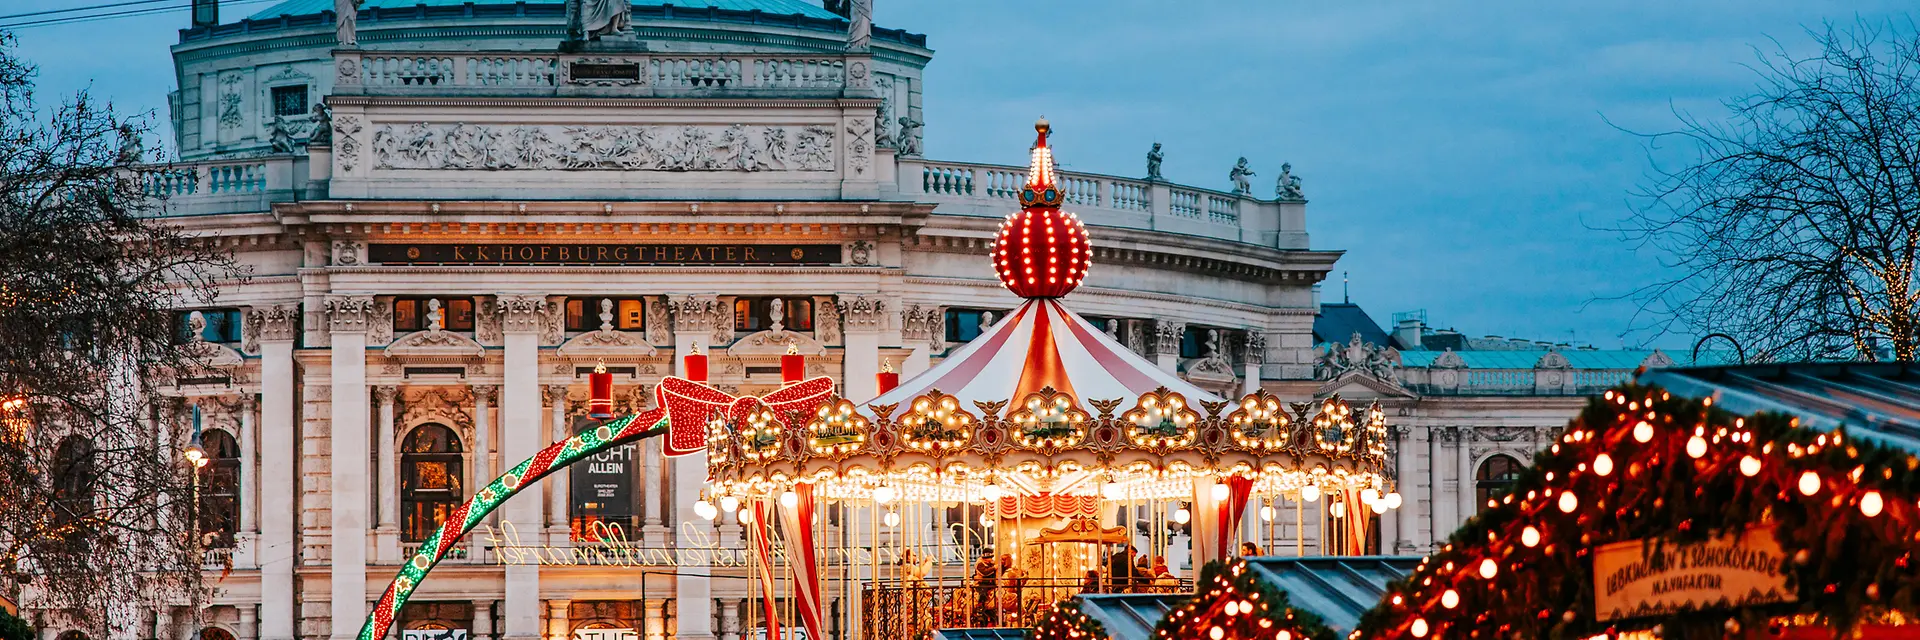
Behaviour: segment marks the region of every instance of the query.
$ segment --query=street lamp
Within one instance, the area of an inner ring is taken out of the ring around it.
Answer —
[[[192,429],[190,440],[182,451],[183,458],[190,464],[191,492],[191,501],[189,505],[189,527],[190,561],[194,563],[202,563],[200,548],[201,528],[199,519],[200,513],[200,472],[210,461],[203,446],[202,431],[202,410],[198,404],[191,405]]]

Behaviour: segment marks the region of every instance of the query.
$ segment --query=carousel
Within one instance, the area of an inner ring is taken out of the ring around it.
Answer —
[[[831,378],[804,379],[804,356],[790,352],[782,361],[784,385],[766,396],[735,397],[705,383],[705,356],[686,354],[683,377],[665,377],[656,389],[656,407],[638,415],[613,416],[610,374],[592,374],[590,409],[603,425],[553,445],[498,477],[452,515],[387,588],[359,637],[381,639],[408,598],[450,548],[505,500],[554,471],[612,447],[659,435],[667,456],[706,454],[710,481],[694,511],[702,518],[743,524],[751,609],[746,629],[765,629],[766,637],[827,637],[923,639],[940,628],[1031,626],[1059,602],[1084,593],[1161,593],[1192,591],[1191,575],[1210,561],[1233,557],[1240,542],[1273,543],[1282,525],[1318,527],[1320,543],[1310,550],[1293,534],[1294,554],[1365,554],[1374,516],[1401,506],[1386,470],[1387,423],[1378,406],[1357,410],[1338,398],[1291,404],[1261,390],[1236,400],[1216,396],[1143,359],[1070,310],[1061,302],[1088,274],[1092,252],[1085,224],[1062,208],[1046,121],[1041,121],[1019,210],[1002,223],[990,259],[1003,285],[1026,300],[995,325],[933,368],[903,383],[894,372],[879,373],[880,396],[860,402],[834,397]]]

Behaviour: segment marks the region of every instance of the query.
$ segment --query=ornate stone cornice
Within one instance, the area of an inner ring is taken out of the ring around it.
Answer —
[[[558,384],[551,385],[545,385],[543,389],[543,405],[550,408],[560,403],[565,403],[569,389],[568,385]]]
[[[497,402],[499,387],[498,385],[474,385],[472,388],[472,393],[477,401],[483,400],[487,402],[491,405]]]
[[[875,296],[855,295],[841,295],[835,305],[841,315],[846,331],[877,331],[886,327],[886,303],[884,299]]]
[[[382,385],[375,388],[375,396],[378,402],[382,404],[388,404],[394,402],[398,396],[399,389],[395,386],[389,385]]]
[[[538,295],[510,294],[498,294],[495,299],[494,309],[501,321],[501,330],[505,333],[541,333],[545,328],[549,303],[544,296]]]
[[[336,333],[366,332],[374,311],[375,301],[371,295],[354,296],[350,295],[330,295],[324,299],[324,311],[328,332]]]

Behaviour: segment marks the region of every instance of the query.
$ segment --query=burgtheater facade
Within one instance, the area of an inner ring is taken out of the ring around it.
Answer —
[[[663,376],[683,373],[685,354],[707,353],[712,385],[733,394],[763,394],[781,385],[781,356],[795,351],[856,403],[874,397],[883,367],[909,378],[941,361],[1021,303],[998,283],[985,257],[1029,167],[927,160],[921,151],[923,72],[933,53],[923,36],[870,25],[870,2],[833,3],[835,11],[793,0],[734,0],[701,7],[581,0],[569,3],[364,0],[342,12],[323,0],[288,0],[243,20],[196,24],[173,49],[180,89],[169,98],[178,161],[150,177],[172,220],[239,256],[252,277],[224,288],[217,305],[182,311],[182,325],[214,355],[219,375],[179,380],[162,416],[185,438],[189,403],[205,411],[202,437],[222,474],[206,498],[216,541],[206,558],[218,594],[197,625],[182,607],[149,610],[139,637],[353,638],[385,584],[448,514],[498,473],[586,425],[587,374],[605,365],[624,413],[647,409]],[[1341,253],[1311,247],[1299,182],[1283,174],[1272,199],[1256,196],[1238,169],[1231,192],[1178,185],[1159,179],[1157,150],[1144,179],[1060,172],[1067,207],[1090,227],[1095,267],[1073,298],[1074,310],[1161,369],[1227,398],[1259,388],[1299,401],[1333,390],[1386,399],[1399,417],[1393,452],[1409,506],[1380,524],[1385,551],[1422,549],[1471,511],[1468,446],[1449,439],[1478,407],[1511,408],[1532,443],[1573,412],[1573,401],[1482,403],[1435,409],[1379,368],[1329,376],[1313,337],[1315,290]],[[696,513],[708,470],[700,456],[666,459],[652,441],[608,454],[509,501],[482,535],[465,539],[401,614],[400,628],[430,637],[508,639],[742,637],[751,633],[744,570],[725,561],[742,543],[736,514],[707,519]],[[1273,525],[1278,548],[1321,549],[1319,524]],[[931,529],[946,514],[908,520]]]

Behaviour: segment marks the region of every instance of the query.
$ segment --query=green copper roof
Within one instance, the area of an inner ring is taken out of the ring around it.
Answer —
[[[744,11],[758,11],[775,15],[799,14],[818,19],[841,19],[838,15],[828,11],[821,6],[801,0],[685,0],[678,2],[650,2],[642,0],[633,5],[655,7],[670,4],[677,7],[703,8],[709,6],[725,10]],[[333,10],[334,0],[286,0],[253,14],[250,19],[259,20],[277,18],[282,15],[309,15]],[[478,5],[511,5],[520,0],[362,0],[361,7],[379,9],[402,9],[418,5],[435,6],[459,6],[470,3]],[[534,0],[527,4],[557,4],[559,2]]]

